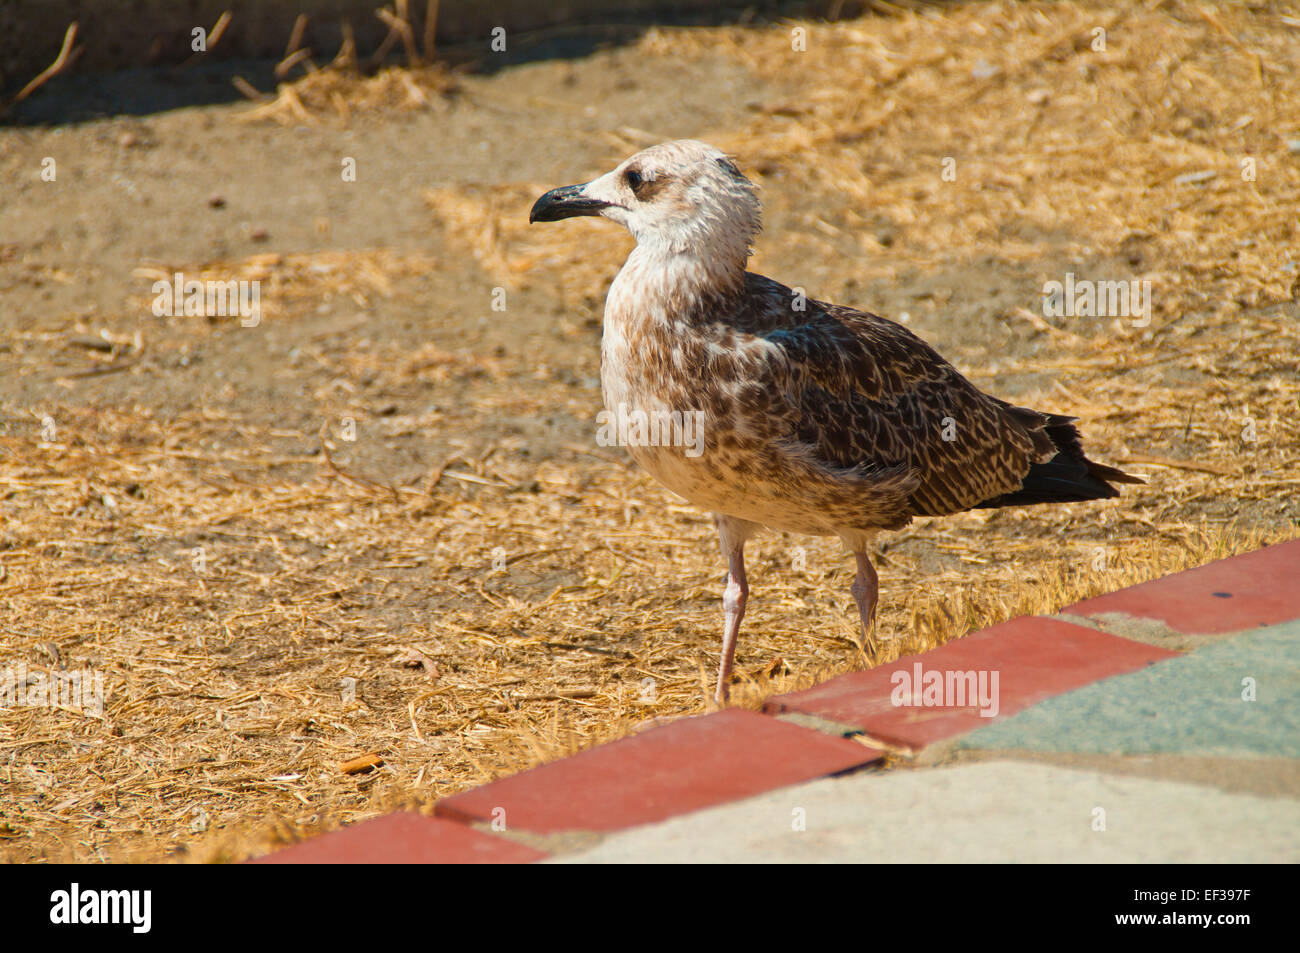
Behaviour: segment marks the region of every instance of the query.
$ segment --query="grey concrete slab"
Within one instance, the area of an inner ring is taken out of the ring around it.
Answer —
[[[1012,751],[984,750],[949,751],[944,759],[924,763],[948,765],[1012,760],[1055,765],[1067,768],[1215,787],[1224,792],[1300,799],[1300,760],[1280,758],[1194,757],[1166,754],[1117,755],[1064,752],[1037,752],[1020,749]]]
[[[1050,751],[1107,754],[1170,754],[1247,758],[1300,758],[1300,621],[1268,627],[1201,647],[1183,656],[1051,698],[996,724],[975,731],[955,741],[955,747],[969,749]]]
[[[594,847],[559,858],[554,862],[746,862],[751,863],[896,862],[1300,862],[1300,801],[1229,793],[1193,785],[1011,761],[866,773],[817,781],[610,836]]]

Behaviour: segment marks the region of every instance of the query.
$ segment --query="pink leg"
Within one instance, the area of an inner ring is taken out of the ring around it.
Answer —
[[[729,698],[729,679],[732,672],[740,624],[744,615],[749,591],[744,567],[743,548],[742,543],[729,556],[728,579],[723,598],[724,614],[724,630],[722,650],[715,699],[721,705]]]
[[[749,536],[757,529],[756,525],[724,516],[715,516],[723,552],[728,564],[728,578],[723,597],[724,615],[724,635],[715,698],[719,705],[724,704],[729,696],[729,679],[732,672],[740,624],[745,612],[749,591],[744,564],[744,545]]]
[[[878,597],[878,576],[866,552],[854,552],[857,568],[857,575],[850,588],[858,607],[863,635],[863,648],[870,644],[870,638]]]

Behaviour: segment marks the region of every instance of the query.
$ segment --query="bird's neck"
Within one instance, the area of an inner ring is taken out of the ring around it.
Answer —
[[[746,258],[744,253],[729,255],[702,255],[694,251],[678,251],[640,243],[631,253],[610,291],[610,303],[633,309],[645,316],[658,315],[669,321],[686,319],[703,308],[743,292]]]

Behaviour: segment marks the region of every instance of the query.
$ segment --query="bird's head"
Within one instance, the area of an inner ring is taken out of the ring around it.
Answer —
[[[628,158],[611,171],[587,183],[554,189],[541,196],[531,209],[530,222],[553,221],[569,217],[599,215],[626,226],[640,246],[653,254],[692,257],[714,265],[743,269],[753,239],[761,227],[761,209],[754,186],[727,155],[705,143],[693,140],[677,140],[650,147]]]

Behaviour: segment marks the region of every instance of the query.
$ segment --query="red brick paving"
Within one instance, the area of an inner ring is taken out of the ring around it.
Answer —
[[[764,709],[772,713],[799,712],[850,725],[888,743],[914,749],[979,728],[996,720],[981,716],[978,706],[948,707],[898,706],[891,698],[895,690],[895,673],[914,675],[918,662],[924,672],[998,672],[998,716],[1006,716],[1053,696],[1178,654],[1054,619],[1029,617],[1010,620],[920,655],[905,657],[890,665],[866,671],[839,676],[809,690],[772,698]]]
[[[408,812],[391,814],[328,833],[256,859],[252,863],[309,864],[345,863],[362,864],[426,864],[527,863],[543,859],[548,855],[500,837],[481,832],[459,823]]]
[[[1186,635],[1234,632],[1300,618],[1300,539],[1230,558],[1068,606],[1061,612],[1092,617],[1105,613],[1119,613],[1159,621]]]
[[[501,816],[510,829],[547,833],[573,830],[611,831],[648,823],[869,764],[881,754],[859,743],[784,722],[749,710],[730,709],[704,716],[683,719],[448,798],[437,805],[437,814],[463,820],[489,820]]]

